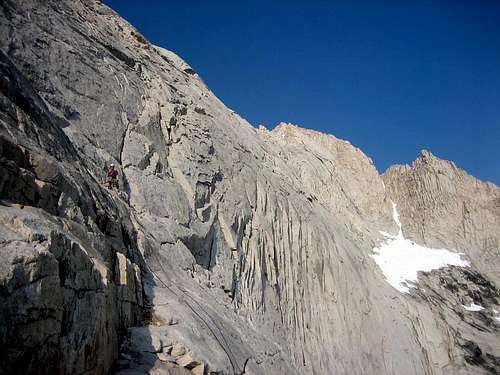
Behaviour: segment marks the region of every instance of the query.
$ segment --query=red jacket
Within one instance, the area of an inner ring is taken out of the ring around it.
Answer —
[[[108,177],[110,177],[114,179],[117,178],[118,175],[118,171],[115,169],[110,169],[108,172]]]

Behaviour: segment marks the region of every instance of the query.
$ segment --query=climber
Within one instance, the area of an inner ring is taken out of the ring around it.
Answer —
[[[118,172],[115,168],[115,164],[111,164],[107,174],[108,180],[108,187],[111,191],[112,190],[114,189],[119,190],[118,178]]]

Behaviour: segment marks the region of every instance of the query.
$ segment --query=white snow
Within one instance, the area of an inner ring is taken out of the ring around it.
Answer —
[[[395,236],[385,232],[379,232],[387,239],[380,246],[373,249],[375,254],[371,255],[377,264],[381,269],[388,283],[402,293],[409,293],[414,284],[418,282],[418,272],[421,271],[427,272],[451,265],[463,267],[468,267],[470,263],[461,259],[460,254],[444,249],[435,249],[422,246],[404,238],[402,231],[402,227],[397,209],[396,204],[392,202],[393,208],[393,218],[399,228],[398,235]]]
[[[479,305],[474,304],[476,303],[471,303],[470,306],[468,306],[462,305],[464,309],[468,311],[475,312],[479,311],[484,310],[484,307],[483,307]]]

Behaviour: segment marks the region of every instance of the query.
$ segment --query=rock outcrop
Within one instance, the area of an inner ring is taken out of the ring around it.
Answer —
[[[126,277],[127,267],[139,267],[143,256],[138,252],[128,206],[119,199],[115,199],[90,175],[84,162],[71,142],[57,125],[62,120],[53,115],[25,78],[13,65],[2,50],[0,54],[1,88],[0,107],[2,112],[0,144],[0,190],[2,201],[0,212],[1,257],[0,276],[0,319],[1,373],[44,373],[107,372],[118,354],[120,331],[143,320],[142,316],[147,310],[142,302],[141,272],[133,273],[131,278]],[[126,259],[125,268],[120,264],[120,259]]]
[[[500,283],[500,190],[494,184],[477,180],[456,166],[453,162],[442,160],[424,150],[411,166],[393,166],[383,176],[391,198],[397,202],[406,234],[417,242],[434,246],[452,248],[467,254],[474,266],[497,285]]]
[[[393,167],[381,177],[369,158],[347,141],[284,123],[271,131],[254,128],[215,97],[192,68],[171,52],[149,44],[140,33],[100,2],[91,0],[35,1],[4,0],[0,5],[0,325],[0,373],[75,373],[258,374],[478,374],[499,372],[500,342],[498,258],[499,188],[480,182],[453,166],[426,153],[411,167]],[[391,200],[399,207],[405,236],[422,245],[444,247],[464,252],[472,267],[450,267],[419,275],[419,284],[403,295],[388,284],[370,254],[383,239],[380,231],[396,233]],[[107,164],[118,165],[121,192],[108,191],[103,183]],[[471,303],[481,304],[482,311],[466,310]]]

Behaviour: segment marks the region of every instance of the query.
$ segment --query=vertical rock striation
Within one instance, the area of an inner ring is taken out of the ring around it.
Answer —
[[[479,181],[456,166],[453,162],[442,160],[424,150],[411,166],[393,166],[384,174],[383,178],[391,196],[398,204],[406,234],[414,240],[425,244],[456,249],[467,254],[474,265],[486,276],[498,285],[500,281],[500,189],[491,183]]]

